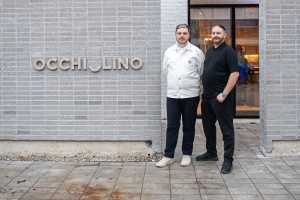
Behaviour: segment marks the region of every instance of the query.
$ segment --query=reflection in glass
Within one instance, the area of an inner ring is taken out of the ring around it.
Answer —
[[[232,8],[235,12],[235,37],[236,38],[231,38],[231,19],[231,8],[229,7],[222,8],[208,7],[198,8],[191,8],[190,11],[191,38],[191,42],[202,49],[205,53],[212,46],[211,39],[211,29],[213,25],[222,24],[227,30],[228,36],[226,42],[227,44],[232,45],[232,40],[234,39],[239,62],[240,70],[241,75],[237,87],[236,100],[237,108],[236,106],[237,116],[258,116],[259,106],[259,59],[259,47],[258,42],[259,38],[258,33],[258,7],[238,7]],[[200,105],[198,109],[198,114],[201,114]]]
[[[205,52],[212,46],[211,37],[211,30],[212,26],[219,24],[221,24],[227,29],[228,35],[226,42],[227,44],[231,45],[230,18],[230,9],[228,8],[198,8],[196,9],[191,9],[190,12],[190,20],[192,32],[191,38],[191,42],[199,47]]]
[[[248,115],[258,114],[259,108],[259,59],[259,45],[258,38],[259,40],[258,25],[258,7],[247,7],[245,8],[236,8],[235,12],[236,14],[236,19],[235,23],[236,29],[236,47],[240,69],[240,76],[239,81],[237,87],[237,112],[241,114]]]

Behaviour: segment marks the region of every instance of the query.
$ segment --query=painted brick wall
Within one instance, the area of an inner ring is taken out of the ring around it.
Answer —
[[[10,139],[83,140],[152,140],[154,149],[160,150],[161,112],[161,39],[160,0],[154,0],[39,0],[0,0],[0,119],[0,139]],[[82,56],[87,58],[89,64],[94,65],[100,64],[103,57],[140,57],[144,62],[143,70],[102,70],[96,74],[89,71],[48,71],[34,71],[31,65],[31,57],[58,57]]]
[[[165,50],[176,42],[175,37],[175,29],[177,24],[184,23],[188,23],[188,1],[186,0],[161,0],[161,42],[162,58],[163,60],[163,55]],[[162,118],[165,119],[166,117],[166,79],[167,78],[162,75],[162,96],[161,94]]]
[[[262,128],[262,144],[269,153],[272,149],[272,141],[277,140],[299,140],[300,138],[300,76],[300,69],[299,65],[300,57],[300,42],[299,38],[300,28],[300,15],[299,11],[300,7],[300,1],[296,0],[277,0],[267,1],[262,0],[260,3],[260,55],[261,53],[260,64],[261,67],[260,72],[260,97]]]

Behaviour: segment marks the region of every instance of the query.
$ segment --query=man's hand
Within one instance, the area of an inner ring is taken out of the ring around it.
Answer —
[[[223,103],[225,101],[226,97],[223,93],[222,93],[218,94],[218,96],[216,98],[219,103]]]
[[[232,72],[229,77],[228,81],[223,91],[219,95],[218,93],[217,100],[219,103],[223,103],[225,100],[227,96],[234,87],[235,86],[239,76],[239,72]]]

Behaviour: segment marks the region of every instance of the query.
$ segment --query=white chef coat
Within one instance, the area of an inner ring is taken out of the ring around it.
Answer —
[[[163,62],[163,71],[167,76],[167,97],[180,99],[185,98],[195,97],[200,95],[200,79],[203,71],[204,59],[204,55],[202,51],[197,47],[189,42],[188,42],[186,46],[182,47],[177,43],[168,48],[165,52]]]

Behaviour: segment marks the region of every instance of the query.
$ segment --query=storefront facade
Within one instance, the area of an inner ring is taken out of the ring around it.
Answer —
[[[193,34],[191,42],[199,46],[204,50],[209,45],[208,30],[213,23],[227,23],[231,34],[229,44],[240,47],[244,55],[252,65],[250,76],[246,84],[238,85],[237,102],[243,112],[249,107],[254,108],[243,113],[261,117],[261,147],[266,152],[271,152],[278,147],[292,144],[293,148],[285,148],[288,152],[297,149],[300,138],[300,117],[299,100],[300,72],[297,66],[299,59],[299,8],[300,4],[297,0],[275,1],[233,0],[223,2],[200,0],[150,0],[80,1],[75,0],[35,1],[26,0],[18,1],[0,0],[0,64],[1,68],[0,79],[0,141],[3,152],[17,154],[26,144],[30,153],[42,153],[53,148],[53,144],[60,144],[68,151],[66,146],[80,150],[88,155],[93,151],[101,152],[106,148],[107,155],[114,150],[108,148],[115,145],[117,152],[162,152],[162,133],[161,120],[165,120],[165,79],[161,75],[161,61],[164,50],[175,42],[174,27],[179,23],[188,23],[192,26]],[[38,147],[43,145],[48,148],[38,151]],[[16,147],[5,151],[11,144]],[[92,143],[98,148],[91,149]],[[127,145],[122,150],[122,143]]]
[[[87,149],[86,153],[96,151],[102,151],[109,155],[110,151],[106,146],[111,142],[124,141],[128,146],[124,151],[130,152],[136,145],[143,144],[145,149],[149,146],[155,151],[160,151],[161,132],[160,79],[161,48],[160,11],[160,0],[148,1],[144,0],[134,1],[130,0],[110,1],[101,0],[97,1],[65,0],[18,1],[0,0],[0,52],[1,58],[0,91],[0,137],[2,148],[13,145],[20,150],[29,143],[37,149],[46,144],[50,150],[54,144],[60,143],[63,149],[70,145],[72,149]],[[98,143],[99,148],[105,143],[107,151],[94,149],[88,150],[92,142]],[[116,143],[116,151],[122,151]],[[34,153],[36,150],[27,150]]]

